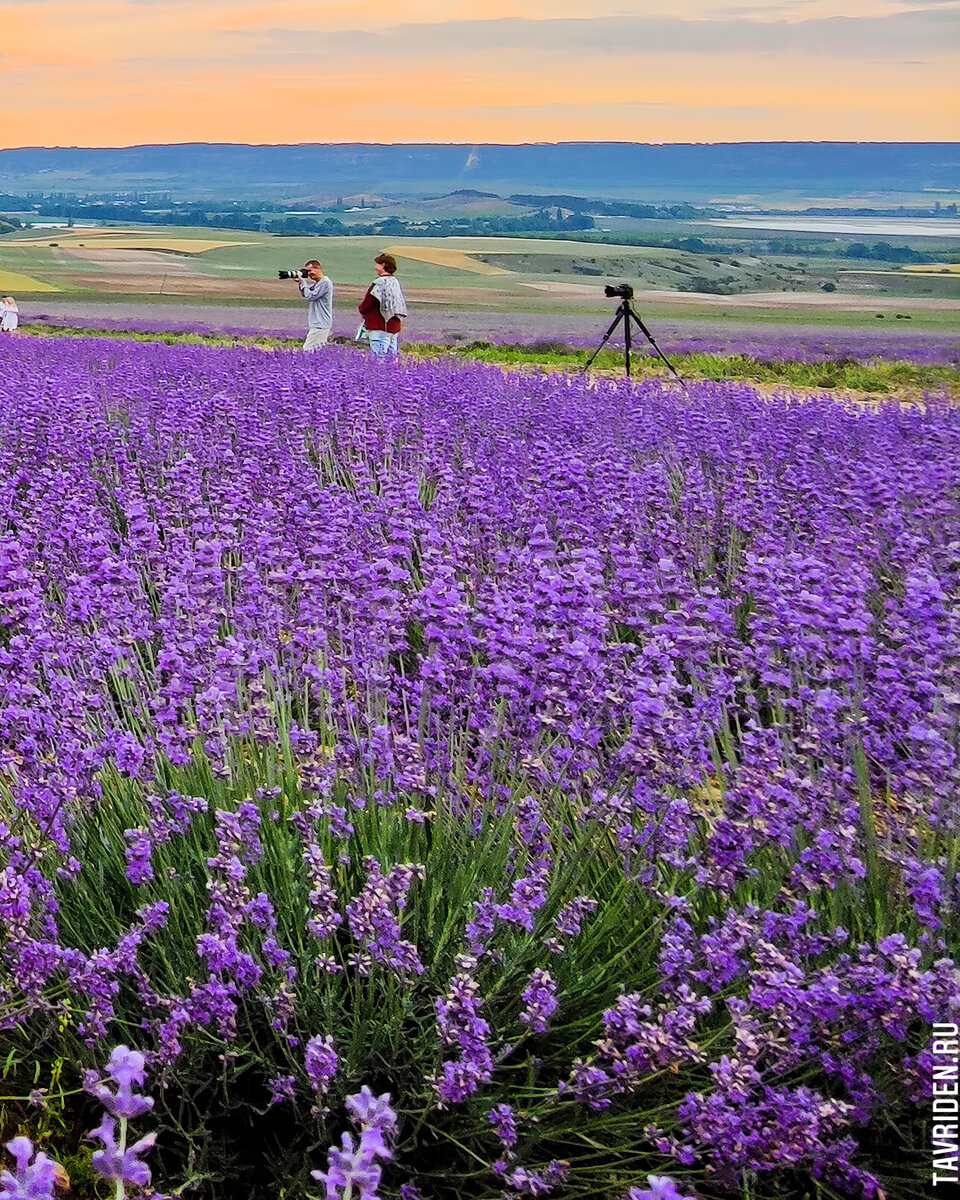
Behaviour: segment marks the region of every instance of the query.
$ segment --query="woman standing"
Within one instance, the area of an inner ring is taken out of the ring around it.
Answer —
[[[372,352],[377,358],[398,354],[398,335],[402,326],[402,318],[407,315],[406,305],[399,282],[395,277],[398,262],[391,254],[381,253],[373,259],[378,278],[371,284],[358,307]]]
[[[5,296],[0,301],[0,332],[13,332],[18,327],[19,321],[19,308],[14,298],[10,296]]]

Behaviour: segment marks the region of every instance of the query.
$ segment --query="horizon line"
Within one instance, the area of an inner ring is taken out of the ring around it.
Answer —
[[[960,146],[960,141],[941,139],[926,140],[822,139],[749,139],[698,141],[632,141],[620,139],[601,139],[558,141],[543,140],[518,142],[436,141],[408,141],[374,142],[357,140],[282,142],[200,141],[141,142],[118,145],[42,145],[0,146],[0,152],[75,150],[123,150],[190,147],[197,146],[248,148],[279,148],[353,146],[383,148],[421,146],[426,147],[519,148],[579,146],[632,146],[649,148],[715,146],[911,146]]]

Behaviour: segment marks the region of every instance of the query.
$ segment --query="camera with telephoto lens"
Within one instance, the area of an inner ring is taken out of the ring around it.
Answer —
[[[631,300],[634,295],[634,290],[632,286],[626,283],[622,283],[617,285],[605,285],[604,292],[606,297],[619,297],[625,300]]]
[[[306,268],[301,268],[292,271],[278,270],[278,279],[282,280],[308,278],[308,272]]]

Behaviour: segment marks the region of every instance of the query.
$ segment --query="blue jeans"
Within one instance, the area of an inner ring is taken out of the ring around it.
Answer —
[[[398,334],[380,330],[367,330],[367,336],[372,354],[377,357],[397,356],[398,352]]]

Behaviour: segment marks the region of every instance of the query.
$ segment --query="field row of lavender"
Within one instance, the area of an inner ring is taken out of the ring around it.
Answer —
[[[960,366],[960,339],[955,334],[878,329],[794,330],[777,326],[750,325],[744,330],[734,323],[726,330],[715,322],[710,329],[690,330],[691,322],[650,322],[661,347],[671,355],[706,354],[739,355],[770,362],[901,361],[923,366]],[[599,343],[607,323],[603,314],[479,313],[456,314],[427,310],[414,313],[407,335],[414,340],[457,346],[480,340],[496,345],[512,344],[527,346],[549,343],[592,349]],[[261,323],[237,323],[244,309],[222,310],[198,320],[180,320],[165,314],[150,318],[107,316],[31,316],[28,327],[37,331],[62,327],[137,334],[162,334],[303,340],[303,326],[282,310],[260,312]],[[651,353],[642,337],[634,347],[637,354]],[[622,347],[622,335],[610,343]],[[340,331],[349,337],[355,326]]]
[[[116,1195],[208,1195],[361,1197],[830,1198],[904,1195],[926,1177],[931,1024],[959,1018],[960,780],[960,411],[945,404],[853,410],[830,399],[764,399],[740,383],[670,385],[510,373],[451,361],[380,363],[338,346],[321,355],[87,339],[15,338],[0,344],[0,1098],[14,1164],[4,1195],[52,1197],[65,1168],[82,1198],[108,1180]]]

